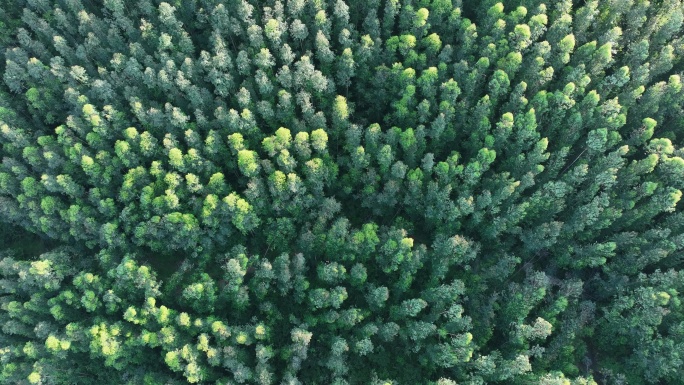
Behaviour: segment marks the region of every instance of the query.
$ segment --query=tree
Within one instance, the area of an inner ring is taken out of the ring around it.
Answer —
[[[682,312],[679,301],[684,225],[681,204],[684,171],[682,61],[682,0],[646,1],[465,2],[451,0],[285,1],[104,1],[17,0],[0,8],[0,158],[0,382],[50,384],[253,384],[502,384],[681,383]]]

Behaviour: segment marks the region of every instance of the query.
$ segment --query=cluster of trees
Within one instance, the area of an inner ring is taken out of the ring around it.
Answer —
[[[380,385],[531,384],[684,384],[684,313],[679,295],[684,289],[684,216],[681,200],[684,183],[684,60],[684,5],[681,0],[535,0],[466,2],[459,0],[234,0],[14,0],[0,8],[0,144],[0,383],[25,384],[369,384]]]

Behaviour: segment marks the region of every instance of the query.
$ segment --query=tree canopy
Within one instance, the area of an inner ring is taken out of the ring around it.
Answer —
[[[684,384],[684,312],[679,294],[684,290],[684,88],[684,5],[682,1],[460,0],[135,0],[14,0],[0,6],[0,378],[1,384],[118,384],[400,385],[513,384],[568,385],[613,384]]]

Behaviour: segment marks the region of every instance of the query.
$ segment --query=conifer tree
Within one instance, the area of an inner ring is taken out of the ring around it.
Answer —
[[[42,384],[438,384],[504,384],[681,383],[682,313],[680,301],[684,220],[680,209],[684,174],[682,72],[684,12],[682,1],[484,1],[436,0],[302,1],[142,1],[16,0],[0,7],[0,363],[0,382]]]

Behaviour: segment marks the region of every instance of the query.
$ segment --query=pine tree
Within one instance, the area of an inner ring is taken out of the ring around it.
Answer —
[[[222,2],[168,2],[109,0],[100,5],[85,1],[18,0],[0,9],[0,72],[0,263],[1,383],[126,383],[391,384],[518,383],[680,383],[681,311],[678,297],[684,222],[680,213],[684,151],[679,146],[682,128],[682,1],[474,2],[443,0]]]

